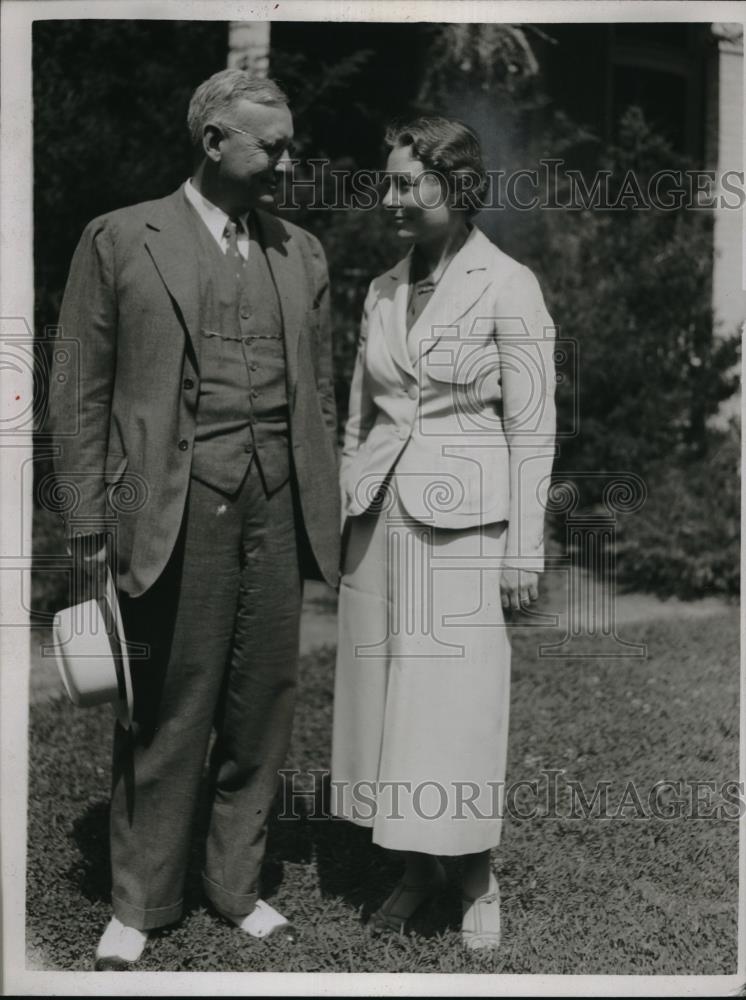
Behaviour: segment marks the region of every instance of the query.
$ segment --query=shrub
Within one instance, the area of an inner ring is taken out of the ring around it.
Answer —
[[[556,472],[564,478],[576,476],[582,503],[598,502],[600,484],[582,476],[582,472],[632,472],[646,479],[659,473],[660,465],[705,455],[707,421],[736,388],[735,364],[739,355],[739,336],[716,329],[711,302],[712,245],[710,212],[698,210],[629,209],[595,209],[542,213],[536,222],[544,236],[542,263],[549,307],[562,337],[573,339],[577,349],[577,378],[568,370],[558,394],[559,429],[569,430],[577,406],[577,435],[562,441]],[[648,128],[639,110],[632,108],[622,119],[618,144],[608,148],[599,165],[611,172],[611,187],[617,189],[631,170],[645,192],[648,178],[658,169],[684,167],[688,165]]]
[[[740,431],[734,421],[726,430],[710,430],[706,457],[676,464],[662,463],[648,481],[648,496],[640,512],[620,517],[617,528],[617,580],[623,586],[653,592],[663,597],[694,598],[710,593],[732,596],[740,591]]]
[[[530,263],[541,273],[549,308],[562,338],[575,342],[577,368],[566,366],[557,393],[559,432],[575,429],[575,435],[562,438],[554,476],[575,482],[582,508],[593,510],[610,478],[617,473],[634,473],[644,481],[649,495],[641,512],[620,518],[617,550],[619,583],[627,587],[690,599],[707,593],[736,594],[739,586],[739,431],[732,425],[727,432],[708,429],[720,406],[738,387],[739,333],[719,329],[712,308],[712,213],[704,210],[640,208],[633,205],[618,211],[600,207],[560,212],[537,211],[525,222]],[[611,204],[626,177],[634,176],[643,193],[656,170],[693,167],[648,127],[639,109],[630,108],[621,119],[617,143],[601,151],[597,166],[609,172]],[[560,517],[551,522],[558,536],[564,532]]]

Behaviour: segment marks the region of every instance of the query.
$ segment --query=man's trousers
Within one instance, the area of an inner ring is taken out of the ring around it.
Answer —
[[[258,896],[258,876],[264,853],[268,815],[287,750],[294,711],[302,586],[298,562],[296,517],[300,517],[291,481],[266,497],[255,462],[236,496],[230,497],[192,479],[180,540],[163,575],[143,597],[122,598],[122,609],[128,643],[147,643],[150,655],[132,661],[136,721],[129,732],[116,725],[110,829],[114,913],[124,924],[146,930],[170,923],[180,918],[191,834],[211,731],[217,732],[210,763],[211,807],[202,884],[209,899],[226,916],[240,917],[252,911]]]

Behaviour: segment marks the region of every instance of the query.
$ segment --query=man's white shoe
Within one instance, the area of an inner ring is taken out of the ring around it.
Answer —
[[[96,952],[95,969],[99,971],[119,971],[127,969],[135,963],[141,956],[148,938],[148,932],[123,925],[116,917],[112,917],[99,942]]]
[[[254,910],[246,916],[240,919],[236,918],[234,922],[240,929],[253,937],[261,939],[269,937],[281,930],[289,939],[293,937],[292,929],[288,920],[265,901],[259,899],[256,903]]]

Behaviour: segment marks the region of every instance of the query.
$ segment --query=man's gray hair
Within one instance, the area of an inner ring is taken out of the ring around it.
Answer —
[[[288,97],[272,79],[257,79],[240,69],[225,69],[214,74],[197,87],[191,99],[188,111],[187,120],[192,142],[196,149],[202,146],[204,126],[211,121],[220,121],[237,101],[246,99],[258,104],[276,106],[287,105]]]

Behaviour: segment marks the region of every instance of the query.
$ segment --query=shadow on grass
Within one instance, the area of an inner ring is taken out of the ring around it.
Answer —
[[[72,827],[72,836],[77,848],[76,862],[68,869],[67,876],[79,889],[84,898],[93,903],[98,902],[111,903],[109,827],[109,804],[105,801],[97,801],[90,805],[81,816],[74,821]]]
[[[393,852],[385,851],[371,843],[370,831],[329,815],[329,781],[325,781],[318,790],[312,805],[303,797],[294,804],[294,816],[283,815],[283,805],[278,795],[270,815],[266,854],[261,873],[261,895],[268,899],[275,895],[283,883],[286,863],[307,865],[316,860],[322,897],[340,898],[359,911],[364,919],[380,904],[399,876],[401,864]],[[75,860],[66,873],[66,877],[90,903],[111,903],[111,861],[109,831],[110,808],[108,801],[95,801],[72,823],[72,839],[76,847]],[[195,819],[184,894],[185,916],[197,910],[204,904],[201,881],[209,818],[208,781],[205,777]]]
[[[282,868],[282,862],[308,863],[315,859],[321,898],[339,900],[356,911],[364,924],[387,897],[402,873],[403,861],[399,853],[386,850],[373,843],[370,830],[331,815],[329,774],[316,787],[312,800],[303,797],[295,803],[295,817],[283,816],[278,807],[273,811],[268,838],[267,868],[274,871]],[[458,863],[445,859],[452,890],[421,910],[411,922],[411,930],[422,937],[431,937],[460,927],[460,904],[456,886],[460,874]],[[263,871],[263,886],[268,896],[272,888]]]

